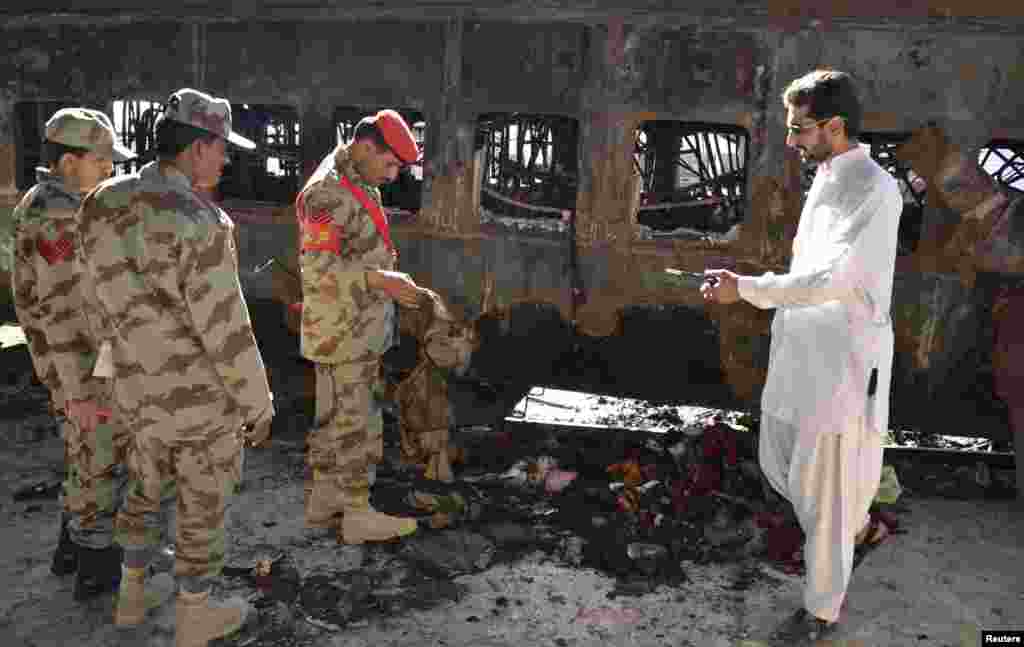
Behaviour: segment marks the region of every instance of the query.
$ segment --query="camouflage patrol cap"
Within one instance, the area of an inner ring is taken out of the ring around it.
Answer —
[[[231,103],[226,99],[214,97],[200,91],[189,88],[183,88],[172,94],[166,103],[161,119],[168,119],[201,129],[224,138],[230,143],[250,151],[256,147],[254,142],[232,131]]]
[[[135,158],[135,154],[118,142],[113,126],[109,118],[102,112],[80,107],[62,109],[55,112],[45,124],[45,137],[47,141],[94,152],[102,156],[120,162]]]
[[[370,123],[376,126],[390,149],[402,163],[408,165],[417,162],[420,156],[420,152],[412,132],[404,119],[396,110],[386,109],[378,112],[372,116],[366,117],[361,121]]]

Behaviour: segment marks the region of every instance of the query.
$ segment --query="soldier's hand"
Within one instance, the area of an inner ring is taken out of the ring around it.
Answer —
[[[376,287],[386,293],[400,305],[407,308],[414,309],[418,308],[421,289],[409,275],[401,272],[378,270],[369,274],[375,278],[371,279],[371,287]]]
[[[269,445],[269,441],[271,434],[272,422],[274,414],[274,410],[272,405],[268,405],[267,409],[255,420],[244,427],[243,432],[245,439],[245,444],[250,447],[261,447]]]
[[[269,445],[269,441],[271,434],[271,419],[267,419],[246,427],[245,436],[247,446],[252,447],[264,447]]]

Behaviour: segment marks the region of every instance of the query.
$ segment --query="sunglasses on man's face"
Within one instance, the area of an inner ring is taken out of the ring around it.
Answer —
[[[786,126],[788,134],[794,136],[798,136],[811,129],[816,128],[832,119],[832,117],[827,118],[816,121],[812,124],[808,125],[790,124]]]

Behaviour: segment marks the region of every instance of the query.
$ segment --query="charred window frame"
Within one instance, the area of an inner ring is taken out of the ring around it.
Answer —
[[[232,104],[232,130],[256,143],[255,151],[243,151],[235,147],[227,148],[231,163],[226,167],[219,187],[222,197],[285,204],[293,202],[298,191],[301,178],[301,126],[297,108],[285,105],[245,104]]]
[[[26,191],[36,184],[36,168],[44,165],[42,159],[42,153],[46,121],[59,109],[81,105],[70,101],[54,100],[45,101],[21,101],[14,104],[16,161],[17,167],[16,186],[21,191]]]
[[[481,205],[483,218],[544,219],[561,219],[564,211],[575,210],[578,187],[578,163],[579,123],[577,119],[559,115],[514,113],[485,113],[478,116],[476,148],[482,150]]]
[[[424,172],[422,160],[414,164],[403,167],[395,181],[380,187],[383,205],[391,215],[416,214],[422,207],[423,180]],[[336,126],[336,142],[346,144],[351,142],[357,124],[364,117],[374,114],[385,107],[344,106],[336,108],[334,115],[334,122]],[[423,114],[418,110],[401,108],[396,109],[410,127],[420,151],[424,151],[424,144],[426,125]]]
[[[642,179],[641,202],[637,218],[639,223],[655,230],[693,229],[710,232],[724,233],[743,220],[746,209],[749,139],[748,130],[736,125],[662,120],[644,121],[636,131],[634,167]]]
[[[899,224],[897,256],[909,255],[914,252],[921,238],[924,219],[924,212],[927,202],[927,184],[925,179],[914,172],[909,165],[896,157],[895,151],[912,137],[911,133],[902,133],[862,132],[858,138],[860,145],[868,151],[870,157],[897,180],[903,197],[903,208]],[[813,181],[818,165],[806,162],[802,167],[801,185],[805,196]]]
[[[156,144],[155,137],[156,123],[164,108],[162,103],[143,100],[114,100],[112,114],[116,134],[122,144],[137,155],[136,159],[114,163],[114,176],[128,174],[136,171],[156,157]]]
[[[1019,191],[1024,191],[1024,141],[1018,140],[999,139],[991,141],[979,151],[979,165],[997,181],[1003,186]]]

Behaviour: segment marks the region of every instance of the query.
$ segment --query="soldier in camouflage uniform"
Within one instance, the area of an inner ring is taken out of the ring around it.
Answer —
[[[379,378],[381,356],[393,343],[395,331],[395,301],[409,308],[418,307],[421,290],[408,275],[395,271],[396,256],[377,186],[395,180],[401,166],[415,162],[419,154],[413,135],[398,112],[385,110],[359,121],[351,143],[339,145],[322,161],[296,200],[301,240],[300,266],[303,290],[301,354],[316,364],[316,425],[308,435],[307,474],[305,514],[308,526],[334,529],[339,543],[358,544],[391,539],[414,533],[416,520],[390,516],[374,511],[369,502],[370,471],[383,456],[383,421],[375,393]]]
[[[64,509],[59,544],[50,570],[61,576],[77,570],[73,595],[80,601],[117,588],[121,573],[119,549],[113,544],[114,517],[125,486],[124,452],[128,442],[127,429],[115,419],[99,421],[98,412],[110,409],[110,381],[91,375],[98,346],[84,313],[79,269],[75,263],[77,226],[75,216],[85,195],[112,173],[112,162],[128,160],[135,156],[118,144],[108,116],[82,107],[59,110],[46,122],[44,148],[50,167],[36,169],[38,184],[28,191],[14,212],[15,229],[14,306],[27,337],[37,375],[50,390],[55,411],[67,411],[69,420],[63,424],[67,474],[62,499]]]
[[[197,647],[240,629],[249,607],[242,599],[219,605],[208,601],[212,580],[222,569],[226,542],[224,522],[228,502],[240,486],[242,453],[245,440],[257,445],[268,437],[274,410],[262,358],[257,347],[238,277],[232,223],[223,211],[192,188],[214,184],[223,171],[227,142],[251,149],[254,144],[232,132],[230,103],[195,90],[183,88],[170,97],[156,130],[158,159],[133,174],[106,182],[85,200],[79,217],[83,252],[103,326],[112,343],[116,412],[135,428],[128,465],[139,485],[131,489],[117,518],[118,541],[125,547],[124,572],[114,623],[133,626],[144,621],[144,576],[159,523],[157,513],[163,481],[175,480],[178,494],[175,572],[179,586],[176,610],[176,646]]]

